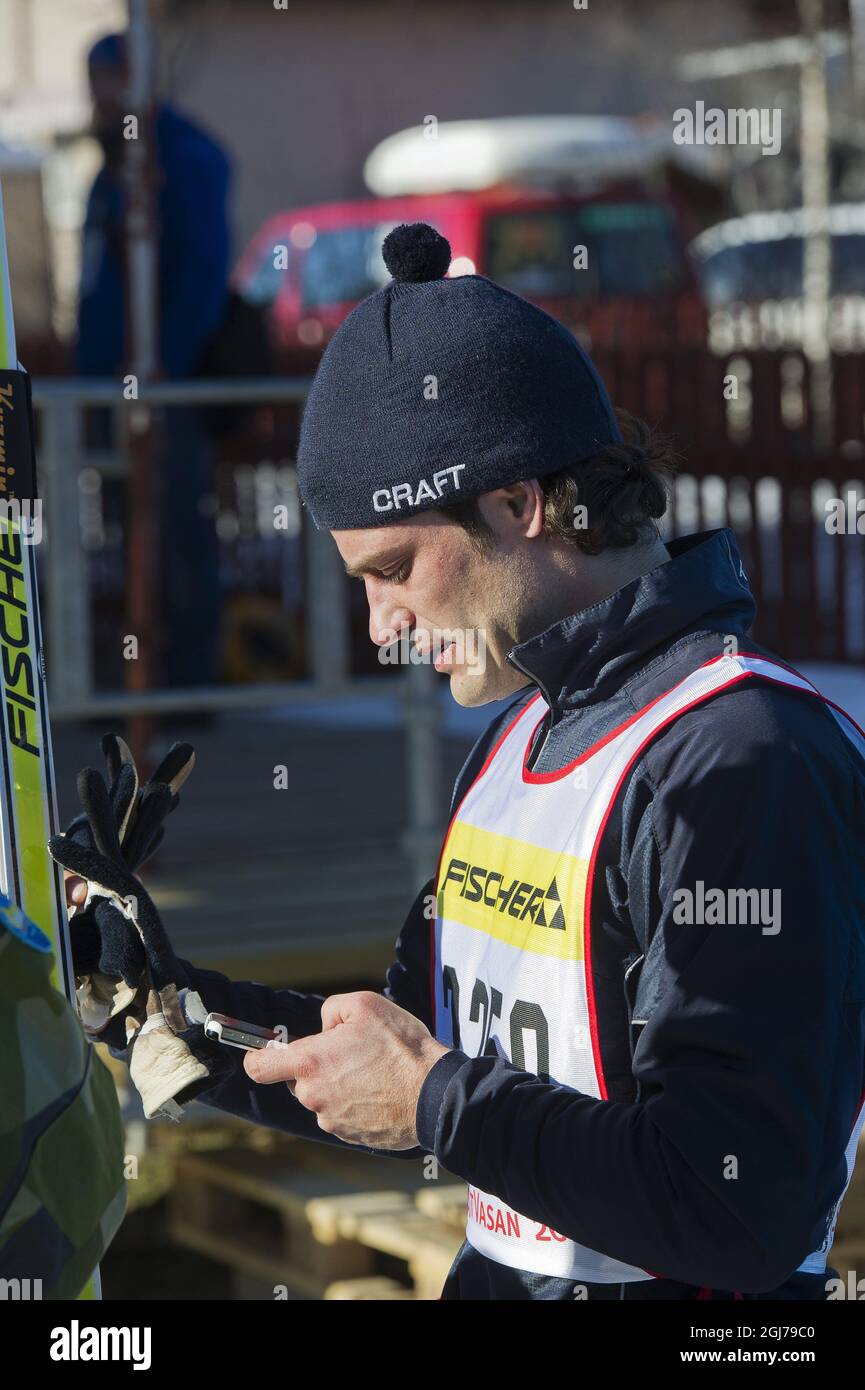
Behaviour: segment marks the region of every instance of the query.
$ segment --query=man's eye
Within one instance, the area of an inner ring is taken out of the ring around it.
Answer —
[[[403,582],[407,579],[410,572],[410,565],[405,561],[397,570],[387,574],[382,574],[381,577],[385,582],[392,583],[399,583]]]

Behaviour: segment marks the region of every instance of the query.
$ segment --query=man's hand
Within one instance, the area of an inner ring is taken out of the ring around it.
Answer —
[[[420,1089],[433,1064],[449,1050],[433,1038],[426,1027],[414,1016],[373,991],[331,996],[322,1006],[323,1032],[285,1044],[271,1043],[264,1049],[245,1053],[244,1068],[251,1078],[259,1083],[287,1082],[300,1103],[316,1113],[319,1128],[345,1141],[374,1148],[404,1150],[417,1145],[415,1118]]]

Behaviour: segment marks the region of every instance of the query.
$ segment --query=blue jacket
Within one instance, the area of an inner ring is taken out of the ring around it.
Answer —
[[[824,1298],[824,1275],[795,1272],[821,1242],[846,1178],[844,1153],[860,1107],[865,1081],[865,764],[821,700],[754,679],[739,683],[689,710],[661,731],[635,763],[615,803],[602,842],[592,901],[592,972],[609,1099],[601,1100],[538,1079],[500,1058],[450,1051],[435,1064],[423,1086],[417,1111],[420,1151],[434,1152],[444,1167],[526,1215],[586,1245],[659,1276],[644,1283],[590,1287],[589,1298],[689,1298],[708,1288],[722,1296]],[[558,770],[701,664],[721,654],[730,635],[759,653],[747,634],[756,613],[732,534],[726,529],[671,542],[671,560],[601,602],[512,649],[508,659],[530,682],[476,743],[456,782],[452,813],[507,721],[539,688],[554,714],[538,740],[533,772]],[[771,884],[783,892],[783,929],[770,940],[753,931],[672,925],[672,887],[700,880],[721,888]],[[320,998],[227,979],[190,966],[190,982],[211,1008],[299,1034],[320,1031]],[[448,1279],[444,1297],[572,1299],[573,1282],[511,1271],[464,1246]],[[203,1100],[253,1121],[320,1140],[316,1120],[282,1087],[258,1087],[245,1076],[239,1053],[235,1072]],[[432,881],[419,893],[399,937],[385,993],[430,1024],[429,922],[422,909]],[[739,1179],[724,1178],[725,1155],[738,1156]]]
[[[195,375],[205,343],[221,322],[225,310],[230,262],[230,242],[227,207],[231,165],[219,145],[167,104],[157,110],[155,136],[158,171],[160,367],[168,379]],[[123,272],[124,194],[118,172],[106,165],[96,177],[88,201],[84,223],[76,369],[83,376],[115,376],[128,362]]]

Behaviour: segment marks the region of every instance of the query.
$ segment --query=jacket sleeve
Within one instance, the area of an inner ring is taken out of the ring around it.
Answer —
[[[183,961],[190,988],[198,992],[206,1008],[271,1028],[284,1027],[289,1036],[307,1036],[320,1032],[323,995],[301,993],[250,982],[232,982],[219,973],[198,968]],[[319,1130],[315,1113],[303,1107],[284,1084],[261,1085],[253,1081],[243,1069],[243,1051],[228,1048],[233,1067],[229,1077],[196,1098],[203,1103],[258,1124],[311,1139],[357,1148]],[[433,885],[430,880],[418,894],[397,940],[395,961],[389,970],[384,994],[428,1023],[429,1009],[429,933],[428,906]],[[386,1151],[388,1157],[417,1158],[424,1150],[417,1148],[397,1153]],[[363,1149],[372,1154],[380,1151]]]
[[[644,853],[625,864],[636,935],[649,943],[644,967],[655,988],[632,1062],[639,1103],[597,1099],[524,1073],[502,1059],[447,1053],[424,1082],[418,1105],[418,1136],[445,1167],[532,1219],[597,1250],[658,1275],[708,1287],[754,1291],[774,1290],[821,1243],[829,1214],[845,1183],[844,1151],[861,1101],[865,980],[862,921],[865,875],[862,858],[863,780],[830,716],[806,697],[764,691],[729,694],[680,718],[637,767],[654,788],[642,821]],[[764,890],[762,924],[716,925],[681,923],[683,889],[695,893],[710,888]]]
[[[184,961],[190,988],[197,990],[207,1008],[274,1028],[281,1023],[292,1036],[308,1035],[320,1031],[323,996],[299,994],[289,990],[274,990],[260,984],[230,982],[223,975],[197,969]],[[396,941],[394,962],[388,970],[383,994],[433,1029],[430,951],[435,914],[434,876],[419,890]],[[325,1142],[342,1142],[319,1130],[314,1113],[305,1110],[286,1087],[256,1085],[242,1069],[242,1055],[238,1051],[232,1075],[226,1081],[197,1097],[204,1103],[257,1123]],[[503,723],[511,716],[515,706],[528,695],[524,692],[500,713],[471,749],[456,780],[451,801],[451,812],[478,770]],[[411,1158],[428,1151],[421,1140],[420,1147],[389,1156]]]

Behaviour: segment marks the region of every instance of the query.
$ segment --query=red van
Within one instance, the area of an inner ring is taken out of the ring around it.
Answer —
[[[674,201],[627,185],[586,196],[499,187],[490,190],[355,200],[288,210],[271,217],[253,238],[235,271],[235,287],[247,300],[269,305],[274,342],[280,358],[298,365],[317,356],[341,321],[358,302],[389,279],[380,254],[382,239],[398,223],[429,222],[447,237],[452,249],[451,275],[473,273],[486,275],[546,309],[573,331],[588,348],[671,344],[705,344],[707,328],[705,306],[686,251],[689,231]],[[575,248],[586,246],[586,268],[574,269]]]

